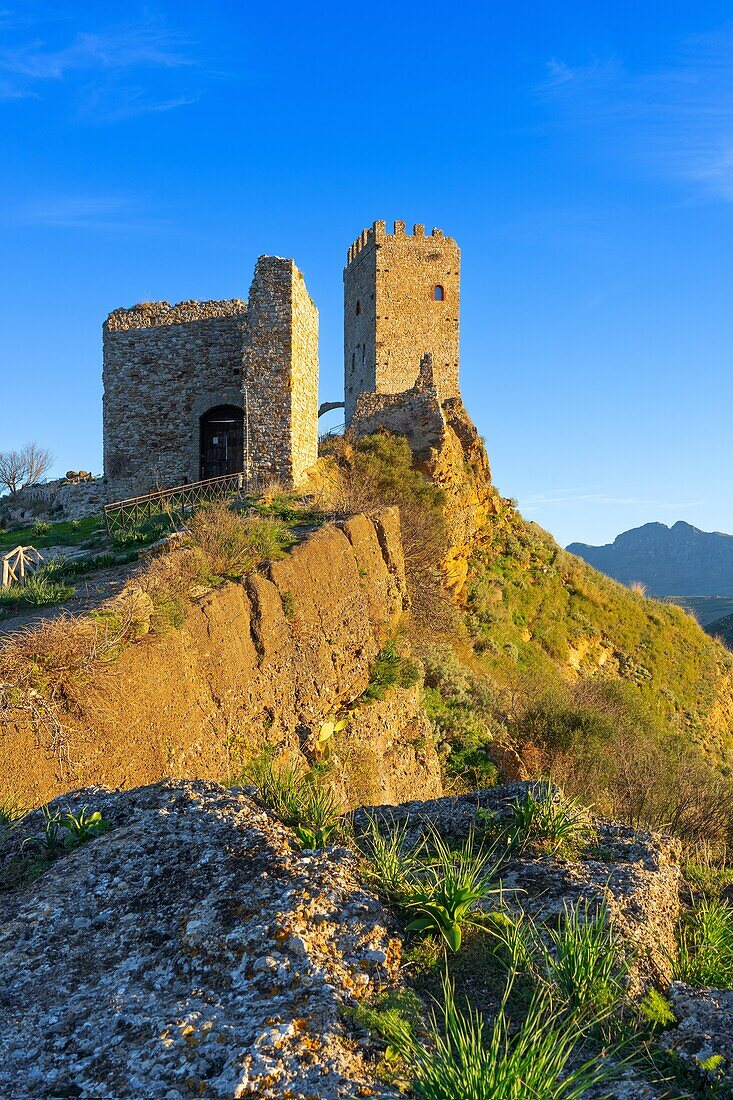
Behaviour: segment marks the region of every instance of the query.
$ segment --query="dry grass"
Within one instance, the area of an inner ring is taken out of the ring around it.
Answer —
[[[191,518],[186,534],[187,546],[172,546],[141,568],[119,595],[87,616],[66,615],[42,621],[12,636],[0,646],[0,716],[20,711],[30,716],[39,738],[57,759],[61,768],[74,771],[70,747],[75,714],[79,714],[78,695],[94,678],[101,668],[116,660],[124,646],[150,632],[159,633],[173,626],[180,626],[185,616],[185,606],[195,586],[223,576],[244,575],[263,561],[281,555],[289,536],[280,521],[238,515],[221,505],[203,509]]]
[[[136,616],[138,604],[123,595],[110,604],[106,613],[93,617],[64,616],[51,620],[42,621],[33,628],[18,632],[0,647],[0,716],[20,712],[29,715],[39,740],[56,759],[61,770],[75,773],[71,752],[71,734],[68,718],[77,708],[78,690],[89,682],[97,669],[115,659],[122,645],[140,630]]]
[[[214,576],[229,577],[240,577],[250,572],[264,561],[279,558],[292,540],[287,528],[280,520],[255,516],[244,516],[221,503],[202,508],[193,515],[186,526],[187,541],[203,560],[204,572]]]

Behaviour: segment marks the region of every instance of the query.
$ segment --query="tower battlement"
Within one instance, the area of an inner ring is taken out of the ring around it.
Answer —
[[[424,239],[427,235],[429,239],[444,239],[454,244],[453,238],[445,238],[442,230],[434,227],[428,236],[425,232],[425,225],[417,223],[413,225],[412,235],[406,232],[406,222],[397,220],[393,222],[393,232],[387,232],[385,220],[378,220],[373,223],[372,227],[364,229],[348,249],[347,258],[347,266],[356,260],[364,250],[370,246],[378,244],[389,238]]]

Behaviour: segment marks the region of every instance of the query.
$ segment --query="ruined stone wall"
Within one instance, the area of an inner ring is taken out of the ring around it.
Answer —
[[[244,380],[248,413],[250,470],[258,480],[300,481],[304,471],[317,460],[318,313],[307,292],[303,278],[292,260],[261,256],[255,271],[248,304],[240,300],[218,302],[146,303],[111,313],[104,326],[104,458],[109,500],[132,496],[160,487],[169,487],[200,479],[200,417],[210,409],[225,404],[245,410]],[[239,469],[245,469],[246,428]]]
[[[103,327],[103,377],[104,467],[111,499],[133,496],[153,489],[199,480],[199,422],[201,415],[214,406],[228,403],[242,408],[242,353],[247,304],[238,299],[220,302],[147,303],[111,313]]]
[[[445,438],[446,422],[434,380],[430,354],[426,354],[423,358],[418,376],[413,385],[403,393],[364,392],[358,396],[350,427],[356,435],[369,435],[381,429],[406,437],[414,454],[418,457],[424,456],[432,449],[440,448]]]
[[[432,355],[434,375],[441,400],[458,395],[460,270],[460,250],[455,241],[436,229],[427,237],[423,225],[415,225],[411,236],[405,233],[405,222],[395,221],[393,234],[387,234],[384,221],[377,221],[352,244],[344,273],[346,422],[350,424],[359,392],[401,393],[412,387],[424,352]],[[441,289],[442,300],[436,300],[436,287]]]
[[[319,324],[318,312],[306,288],[304,278],[294,265],[292,288],[292,349],[291,420],[290,424],[292,463],[292,481],[297,485],[301,483],[306,470],[316,462],[318,457],[318,400],[319,366],[318,352]]]
[[[270,478],[288,483],[299,480],[303,471],[317,460],[318,313],[308,294],[301,274],[292,260],[264,255],[258,260],[249,296],[244,358],[250,430],[250,452],[252,469],[262,481]]]

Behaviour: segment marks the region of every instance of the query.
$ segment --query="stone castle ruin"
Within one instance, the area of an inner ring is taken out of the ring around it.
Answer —
[[[248,300],[141,304],[112,312],[103,325],[104,461],[107,500],[112,500],[242,471],[255,485],[273,481],[297,486],[318,457],[318,313],[294,260],[264,255],[257,262]],[[420,224],[409,234],[400,220],[389,234],[384,221],[377,221],[350,246],[344,273],[344,398],[346,426],[357,432],[382,424],[396,428],[439,417],[441,402],[458,397],[460,248],[437,228],[428,235]],[[436,424],[426,425],[426,440]]]
[[[318,313],[306,289],[303,277],[292,260],[263,256],[257,262],[248,300],[143,304],[112,312],[103,326],[104,465],[111,498],[124,497],[246,470],[257,481],[270,479],[296,485],[317,458],[318,368]]]

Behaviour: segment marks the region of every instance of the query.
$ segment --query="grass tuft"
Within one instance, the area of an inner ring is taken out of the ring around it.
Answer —
[[[721,989],[733,989],[733,907],[725,901],[705,899],[682,918],[679,930],[679,951],[675,977],[695,987],[709,986]]]
[[[580,1100],[590,1088],[608,1082],[612,1076],[606,1060],[596,1058],[579,1064],[574,1055],[586,1032],[576,1020],[556,1014],[547,990],[537,991],[519,1028],[512,1027],[506,1008],[506,994],[491,1024],[472,1006],[462,1010],[456,1004],[454,987],[447,975],[443,980],[442,1000],[439,1017],[432,1013],[427,1042],[416,1041],[405,1027],[396,1039],[413,1075],[413,1094],[421,1100],[529,1100]]]

